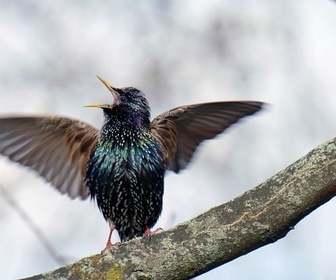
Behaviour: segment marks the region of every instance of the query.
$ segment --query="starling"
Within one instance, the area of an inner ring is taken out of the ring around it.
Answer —
[[[121,241],[127,241],[139,236],[147,236],[156,232],[150,230],[155,224],[161,213],[164,188],[164,176],[167,169],[177,173],[187,166],[199,144],[204,140],[213,138],[243,117],[254,114],[261,109],[263,103],[255,101],[239,101],[204,103],[183,106],[167,111],[150,121],[150,107],[142,91],[132,87],[119,88],[113,87],[105,80],[98,77],[111,93],[113,98],[112,104],[93,104],[86,107],[97,107],[103,110],[105,120],[100,131],[85,122],[58,116],[28,116],[0,118],[0,153],[14,161],[31,168],[62,193],[67,194],[73,199],[78,197],[85,199],[89,196],[94,199],[110,227],[110,232],[105,250],[112,246],[111,237],[114,228],[118,231]]]

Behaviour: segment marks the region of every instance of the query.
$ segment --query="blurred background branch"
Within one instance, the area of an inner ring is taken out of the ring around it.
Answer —
[[[6,188],[0,185],[0,192],[1,196],[12,208],[20,217],[22,220],[26,225],[32,232],[41,243],[46,250],[54,261],[59,265],[63,265],[67,263],[67,260],[62,256],[58,254],[56,250],[48,239],[47,237],[41,230],[28,215],[26,211],[20,207],[20,206],[10,195]]]

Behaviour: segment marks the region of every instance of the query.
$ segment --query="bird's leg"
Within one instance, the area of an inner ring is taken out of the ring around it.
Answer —
[[[105,248],[101,251],[102,254],[106,253],[112,246],[115,246],[120,244],[120,242],[112,243],[111,240],[112,234],[115,228],[115,224],[111,221],[109,221],[110,232],[109,233]]]
[[[149,237],[158,233],[159,232],[160,232],[164,230],[162,228],[158,228],[152,231],[150,229],[148,226],[145,226],[145,230],[144,237]]]

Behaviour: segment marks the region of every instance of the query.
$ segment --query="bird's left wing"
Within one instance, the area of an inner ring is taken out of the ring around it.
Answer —
[[[185,168],[190,161],[199,144],[204,140],[213,138],[243,117],[253,114],[261,109],[263,103],[255,101],[233,101],[231,102],[218,102],[197,104],[178,107],[162,114],[157,117],[152,121],[150,130],[152,135],[156,138],[163,148],[165,152],[167,168],[178,173],[180,170]]]
[[[58,117],[13,117],[9,118],[0,118],[0,154],[6,156],[12,160],[32,169],[58,189],[62,194],[66,193],[72,198],[79,197],[83,199],[88,198],[89,192],[83,181],[87,161],[90,155],[92,148],[96,143],[98,138],[98,130],[87,124],[73,119]]]

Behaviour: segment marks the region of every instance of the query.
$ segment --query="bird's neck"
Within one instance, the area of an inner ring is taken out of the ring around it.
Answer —
[[[120,116],[113,116],[106,119],[103,128],[110,130],[111,130],[112,127],[114,131],[126,130],[148,130],[150,122],[148,118],[142,118],[144,117],[138,115],[136,116],[122,116],[118,115]]]
[[[114,109],[112,113],[108,112],[109,113],[105,112],[105,126],[113,126],[116,128],[120,128],[120,129],[124,128],[131,129],[148,129],[150,124],[150,115],[149,111],[140,110],[131,112],[128,108],[120,107]]]

